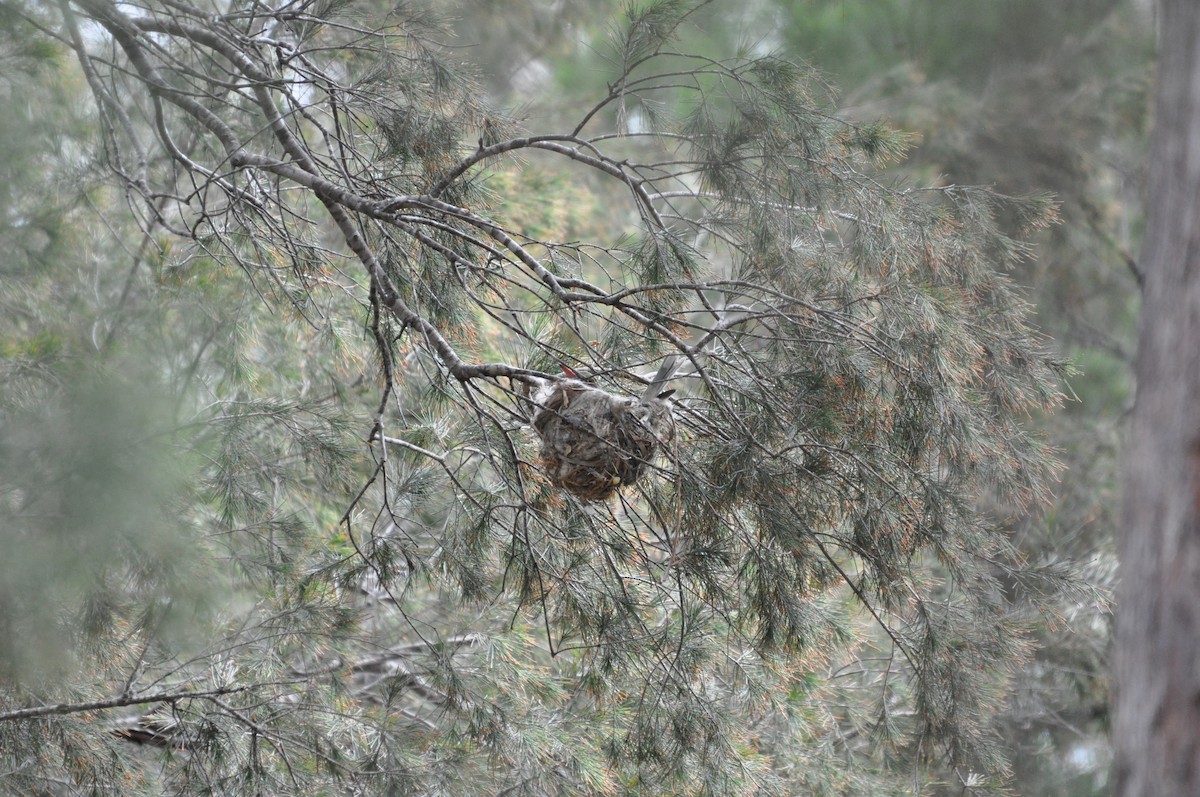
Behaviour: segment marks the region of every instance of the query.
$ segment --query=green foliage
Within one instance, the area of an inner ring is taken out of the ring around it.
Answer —
[[[1084,31],[1116,5],[1116,0],[1068,0],[1052,4],[1023,0],[999,4],[981,0],[966,0],[949,5],[923,0],[869,0],[853,3],[825,0],[801,0],[785,13],[778,33],[793,49],[814,63],[835,73],[850,86],[886,73],[896,62],[915,61],[933,79],[952,77],[974,87],[982,86],[1005,61],[1036,61],[1054,52],[1066,38]]]
[[[912,142],[883,123],[849,124],[838,117],[825,84],[776,54],[725,61],[676,49],[708,9],[664,1],[627,7],[607,46],[606,88],[560,130],[532,133],[480,103],[423,9],[311,8],[299,15],[256,7],[193,19],[174,5],[135,10],[100,0],[68,9],[54,24],[98,31],[73,46],[132,211],[89,184],[96,213],[54,214],[72,232],[108,222],[85,280],[70,281],[79,264],[46,262],[5,296],[17,308],[0,337],[13,389],[3,403],[4,509],[21,518],[4,542],[28,554],[0,566],[13,646],[0,682],[0,765],[19,789],[53,778],[65,794],[119,781],[124,793],[903,794],[953,775],[957,792],[1000,785],[1008,768],[993,722],[1029,649],[1028,620],[1055,583],[1055,573],[1027,574],[999,520],[1045,502],[1057,465],[1027,419],[1058,404],[1059,371],[1010,276],[1031,253],[1022,236],[1054,221],[1053,202],[886,173]],[[663,355],[676,356],[673,435],[643,477],[606,502],[582,502],[550,480],[530,418],[563,365],[591,368],[593,384],[620,397],[638,396]],[[77,653],[54,678],[34,677],[45,642]],[[1013,598],[1008,579],[1049,586]],[[77,559],[59,554],[61,539],[80,540]],[[78,316],[59,315],[67,283]]]

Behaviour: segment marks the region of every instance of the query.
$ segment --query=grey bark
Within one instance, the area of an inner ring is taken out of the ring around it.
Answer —
[[[1118,797],[1171,797],[1200,794],[1200,5],[1193,0],[1164,0],[1160,5],[1160,59],[1150,173],[1147,229],[1142,261],[1145,278],[1140,341],[1137,359],[1137,397],[1125,475],[1124,523],[1120,540],[1121,586],[1118,600],[1114,737]]]

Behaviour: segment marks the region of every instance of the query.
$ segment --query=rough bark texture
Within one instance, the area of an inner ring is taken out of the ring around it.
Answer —
[[[1148,221],[1143,257],[1144,299],[1137,367],[1138,392],[1125,480],[1124,529],[1120,546],[1122,576],[1117,635],[1117,697],[1114,735],[1118,797],[1169,797],[1200,794],[1200,5],[1194,0],[1164,0],[1160,5],[1160,52],[1155,131],[1151,155]]]

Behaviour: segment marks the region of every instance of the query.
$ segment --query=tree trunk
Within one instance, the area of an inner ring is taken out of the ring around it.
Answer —
[[[1114,737],[1118,797],[1180,797],[1200,794],[1200,5],[1194,0],[1161,0],[1160,52],[1155,129],[1151,153],[1147,231],[1143,250],[1144,294],[1137,364],[1137,396],[1125,477],[1124,523],[1120,541],[1122,579],[1118,603],[1116,667],[1117,679]]]

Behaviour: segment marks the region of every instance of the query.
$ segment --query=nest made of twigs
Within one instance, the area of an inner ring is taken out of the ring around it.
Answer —
[[[578,379],[560,378],[544,381],[533,397],[534,409],[532,423],[542,441],[541,458],[553,483],[585,501],[601,501],[611,496],[622,486],[635,482],[645,471],[660,447],[669,444],[674,436],[674,423],[669,402],[661,397],[640,398],[610,393]]]

